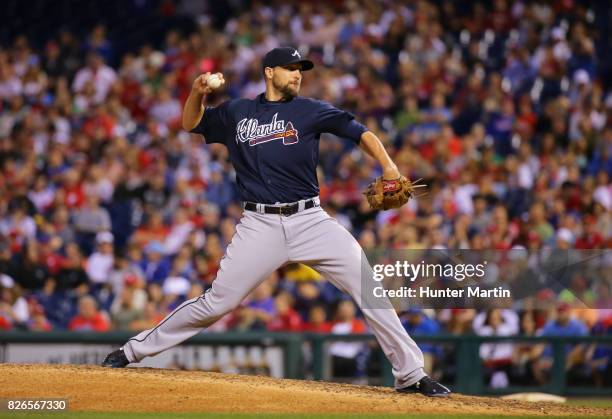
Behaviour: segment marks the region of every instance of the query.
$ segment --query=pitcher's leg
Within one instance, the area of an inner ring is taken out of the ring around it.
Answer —
[[[241,220],[221,262],[219,270],[211,288],[201,296],[184,302],[152,329],[146,330],[129,340],[123,347],[127,359],[131,362],[137,362],[148,356],[152,356],[181,343],[215,322],[225,314],[233,309],[262,281],[276,269],[287,261],[287,254],[280,224],[274,220],[274,216],[257,214],[248,212]]]
[[[389,300],[377,298],[373,302],[368,294],[377,284],[372,278],[372,270],[359,244],[349,232],[321,210],[320,221],[312,224],[295,235],[300,238],[290,249],[290,259],[303,262],[310,265],[342,290],[348,293],[360,307],[369,325],[376,337],[382,349],[392,365],[396,388],[402,388],[414,384],[426,375],[423,368],[424,362],[422,353],[412,338],[407,334]]]

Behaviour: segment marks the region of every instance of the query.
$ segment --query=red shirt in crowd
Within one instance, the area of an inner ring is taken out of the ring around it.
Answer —
[[[294,331],[296,332],[302,330],[302,322],[301,318],[297,312],[294,309],[290,308],[284,313],[278,315],[269,321],[267,326],[269,331]]]
[[[331,331],[331,325],[329,322],[317,323],[305,322],[302,328],[303,333],[304,332],[321,333],[330,333]]]
[[[9,330],[13,327],[12,326],[11,322],[4,317],[2,316],[0,316],[0,330]]]
[[[356,318],[351,321],[349,333],[354,334],[359,334],[366,333],[367,329],[366,324],[361,320]],[[335,322],[333,326],[332,325],[332,330],[333,332],[334,326],[342,324],[347,322]]]
[[[91,318],[85,318],[79,315],[73,317],[69,324],[68,329],[72,331],[93,331],[102,332],[107,331],[111,328],[106,318],[101,313],[97,313]]]
[[[68,186],[64,187],[64,191],[65,195],[64,202],[67,207],[72,208],[80,208],[84,204],[85,200],[85,194],[83,186],[81,183],[72,186]]]

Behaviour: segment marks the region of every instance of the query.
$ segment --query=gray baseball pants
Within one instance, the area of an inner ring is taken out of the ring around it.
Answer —
[[[361,308],[367,322],[392,366],[396,389],[412,385],[426,375],[423,369],[424,363],[422,352],[404,329],[395,311],[386,299],[384,303],[385,308],[366,308],[362,299],[363,293],[378,285],[372,278],[372,270],[361,247],[352,235],[320,207],[316,206],[287,217],[245,210],[222,260],[215,280],[205,294],[184,302],[152,329],[143,331],[128,341],[123,347],[129,362],[138,362],[148,356],[152,356],[181,343],[207,327],[238,306],[245,297],[276,269],[289,262],[299,262],[310,266],[341,290],[349,294]],[[380,307],[380,297],[376,300]],[[367,275],[362,279],[363,271]]]

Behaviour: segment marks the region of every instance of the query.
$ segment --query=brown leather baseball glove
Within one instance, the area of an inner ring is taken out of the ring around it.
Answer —
[[[415,189],[427,186],[417,184],[420,180],[412,182],[402,175],[398,179],[386,180],[380,176],[373,182],[369,184],[364,193],[368,202],[373,209],[380,210],[386,210],[400,207],[407,203],[410,198],[415,196]]]

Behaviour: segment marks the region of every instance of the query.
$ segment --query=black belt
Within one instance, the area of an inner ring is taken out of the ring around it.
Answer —
[[[299,203],[298,202],[282,206],[263,205],[263,209],[264,213],[269,214],[276,214],[286,216],[290,216],[299,212]],[[257,206],[258,204],[250,202],[246,202],[244,206],[245,210],[257,212]],[[304,202],[304,210],[312,208],[316,206],[315,199],[310,199]]]

